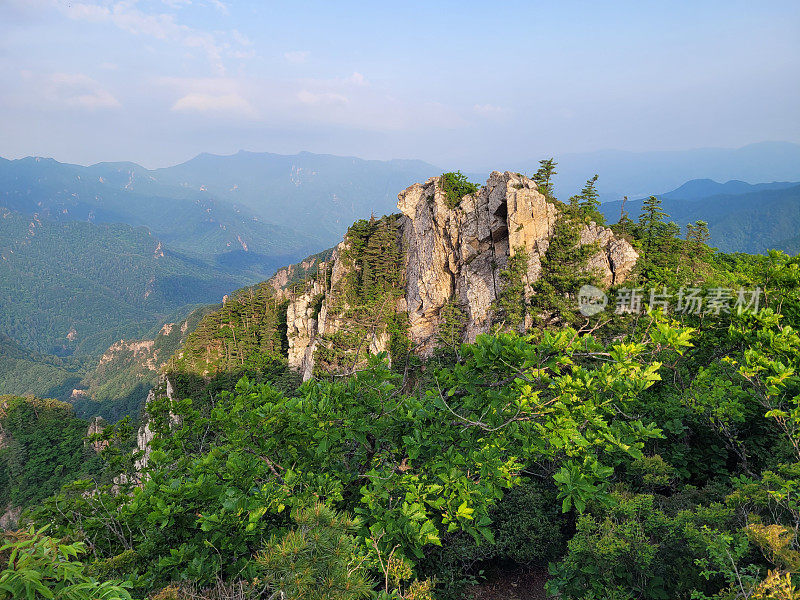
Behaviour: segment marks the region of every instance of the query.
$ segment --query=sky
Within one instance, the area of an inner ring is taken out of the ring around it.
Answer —
[[[512,1],[344,1],[126,0],[122,1],[0,0],[0,157],[13,158],[36,154],[78,164],[130,160],[151,168],[180,163],[201,152],[228,154],[241,150],[292,153],[306,151],[380,159],[417,157],[443,167],[468,170],[535,157],[607,149],[638,151],[740,146],[766,140],[800,142],[800,1],[780,1]]]

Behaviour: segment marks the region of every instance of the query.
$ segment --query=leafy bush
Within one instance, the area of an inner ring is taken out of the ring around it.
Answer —
[[[476,184],[469,182],[466,176],[459,171],[442,174],[439,180],[439,186],[441,190],[445,195],[445,200],[448,207],[452,209],[458,206],[464,196],[477,192],[480,187]]]
[[[550,592],[576,600],[612,597],[620,590],[625,590],[632,597],[643,599],[662,600],[687,597],[692,589],[702,589],[705,582],[695,561],[707,556],[710,538],[705,527],[727,526],[731,515],[730,511],[719,505],[706,508],[698,507],[693,511],[681,511],[672,516],[656,505],[654,497],[650,495],[617,495],[613,506],[582,515],[577,522],[577,532],[569,542],[567,554],[563,560],[551,567],[552,580],[547,584]],[[744,546],[738,546],[740,559],[747,551],[747,536],[738,536]]]
[[[0,600],[33,600],[46,599],[69,600],[131,600],[131,596],[127,589],[129,585],[114,581],[98,581],[86,573],[86,566],[76,558],[85,551],[85,545],[81,543],[66,545],[53,538],[44,535],[44,529],[37,531],[33,529],[26,533],[4,533],[0,556],[7,566],[0,574]]]

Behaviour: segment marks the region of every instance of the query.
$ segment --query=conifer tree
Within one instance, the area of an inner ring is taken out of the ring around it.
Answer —
[[[524,325],[527,312],[527,303],[525,297],[525,286],[524,279],[527,272],[529,256],[524,247],[515,247],[515,254],[508,259],[507,268],[500,271],[499,275],[502,283],[502,289],[496,301],[497,316],[513,329],[519,329]]]
[[[537,185],[539,192],[549,199],[555,199],[552,178],[557,172],[554,168],[558,165],[553,158],[541,160],[539,168],[532,178]]]
[[[655,196],[651,196],[643,201],[642,212],[639,218],[639,231],[644,243],[644,249],[647,254],[658,242],[659,238],[663,233],[665,218],[669,216],[663,211],[661,200]]]
[[[597,283],[595,274],[587,270],[588,260],[597,250],[596,245],[580,245],[580,228],[583,223],[568,211],[560,217],[556,223],[549,245],[542,260],[541,276],[533,285],[535,306],[538,310],[534,317],[540,324],[545,325],[555,322],[566,324],[578,321],[576,300],[579,289],[584,285]]]
[[[699,220],[692,224],[687,224],[687,232],[686,239],[696,248],[706,244],[710,239],[710,234],[707,222]]]
[[[634,232],[635,224],[630,218],[625,206],[628,200],[628,196],[624,196],[622,201],[620,213],[620,219],[614,229],[619,233],[631,235]]]
[[[604,218],[602,214],[599,210],[600,203],[599,198],[599,194],[596,188],[596,183],[598,179],[598,175],[596,174],[587,181],[579,196],[579,204],[580,210],[585,220],[594,222],[600,224],[604,224]]]

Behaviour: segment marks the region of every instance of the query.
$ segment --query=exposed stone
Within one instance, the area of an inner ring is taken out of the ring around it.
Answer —
[[[105,421],[102,417],[96,416],[90,422],[87,432],[87,437],[99,434],[103,432],[105,428]],[[91,443],[92,447],[96,453],[98,453],[109,445],[108,440],[98,440]]]
[[[478,334],[489,331],[492,307],[501,290],[500,273],[520,248],[525,250],[529,258],[525,281],[527,298],[532,296],[531,285],[541,276],[541,263],[559,214],[558,208],[539,193],[533,181],[518,174],[493,172],[485,185],[477,193],[463,198],[457,208],[449,208],[435,178],[410,187],[399,195],[398,207],[409,220],[405,228],[408,252],[406,297],[409,315],[411,339],[420,354],[429,355],[435,347],[441,309],[453,299],[466,314],[465,342],[473,342]],[[592,223],[581,231],[581,244],[598,243],[600,251],[589,260],[589,269],[596,269],[605,286],[621,282],[628,276],[638,256],[628,242],[614,236],[611,230]]]
[[[148,463],[151,451],[150,444],[155,436],[154,432],[149,425],[149,420],[145,414],[145,422],[142,424],[137,432],[137,450],[142,453],[139,458],[135,461],[135,469],[138,478]],[[163,376],[161,382],[163,385],[163,392],[170,401],[175,401],[175,394],[173,386],[168,377]],[[181,417],[170,412],[170,419],[172,427],[181,424]],[[149,405],[155,398],[156,389],[151,389],[148,395],[145,406]],[[116,482],[122,484],[122,480]]]
[[[22,511],[21,507],[8,506],[4,512],[0,516],[0,530],[12,530],[17,528]]]
[[[493,172],[478,192],[464,197],[456,207],[451,208],[439,186],[439,178],[431,178],[423,184],[414,184],[398,195],[398,207],[402,213],[399,224],[405,256],[404,269],[405,296],[397,303],[396,310],[409,313],[409,333],[415,352],[428,357],[436,347],[442,309],[454,301],[466,316],[464,341],[473,342],[478,334],[489,331],[493,306],[501,291],[500,273],[519,249],[524,249],[529,258],[525,278],[526,297],[532,297],[532,284],[541,276],[541,264],[559,215],[559,208],[540,194],[534,182],[520,174]],[[342,326],[341,320],[330,317],[329,307],[335,304],[337,285],[345,276],[349,266],[341,259],[345,242],[337,247],[330,260],[331,284],[317,281],[295,296],[288,295],[287,326],[289,342],[289,365],[302,373],[304,380],[312,377],[314,353],[321,336],[334,333]],[[598,252],[588,261],[588,268],[595,271],[604,285],[620,284],[628,277],[639,255],[626,240],[616,237],[610,229],[591,223],[580,231],[581,245],[597,244]],[[373,332],[367,342],[371,353],[387,351],[390,337],[383,332]],[[277,273],[270,285],[286,294],[281,284],[289,280],[291,270]],[[327,294],[316,316],[312,303],[322,292]]]
[[[313,303],[323,291],[322,283],[315,281],[308,289],[290,301],[287,308],[287,336],[289,344],[288,353],[288,362],[289,366],[301,372],[304,380],[310,379],[313,371],[313,353],[316,346],[316,338],[320,330],[318,324],[319,313],[315,316]],[[324,323],[321,330],[324,331]]]

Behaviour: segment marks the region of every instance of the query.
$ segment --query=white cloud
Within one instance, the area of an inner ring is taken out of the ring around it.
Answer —
[[[298,50],[294,51],[285,52],[283,55],[286,61],[292,64],[301,64],[306,62],[310,55],[310,51],[305,51]]]
[[[501,115],[507,111],[502,107],[490,104],[475,104],[473,107],[473,111],[478,114],[485,116],[496,116]]]
[[[31,85],[30,91],[34,93],[37,101],[47,108],[75,108],[89,110],[108,109],[117,108],[121,106],[119,101],[97,81],[84,74],[62,73],[56,73],[41,75],[28,71],[20,71],[22,79]]]
[[[193,0],[162,0],[163,3],[173,9],[182,8],[193,4]],[[228,6],[223,2],[219,0],[208,0],[202,4],[207,4],[215,8],[225,15],[229,14]]]
[[[257,114],[250,103],[240,95],[235,93],[215,94],[196,92],[191,92],[182,97],[173,104],[171,110],[181,112],[207,112],[224,113],[229,115],[253,117]]]
[[[229,14],[229,10],[227,4],[226,4],[220,0],[208,0],[209,4],[216,8],[218,10],[225,15]]]
[[[349,102],[348,98],[341,94],[330,92],[326,92],[314,93],[307,90],[302,90],[297,95],[298,100],[302,103],[308,105],[341,105],[348,104]]]
[[[147,13],[136,7],[137,0],[122,0],[111,3],[98,4],[85,2],[71,3],[61,8],[71,19],[100,23],[110,22],[120,29],[132,34],[150,37],[167,42],[175,42],[185,47],[202,51],[214,70],[220,74],[224,73],[223,55],[241,57],[242,51],[219,38],[227,35],[235,44],[243,45],[244,36],[235,33],[209,32],[197,29],[178,23],[174,15],[165,13]],[[225,13],[228,7],[222,2],[211,0],[212,5]],[[187,3],[180,0],[170,0],[169,4],[174,7]]]
[[[361,86],[369,85],[368,84],[365,78],[362,74],[358,72],[354,72],[354,73],[344,80],[346,82],[354,85]]]

